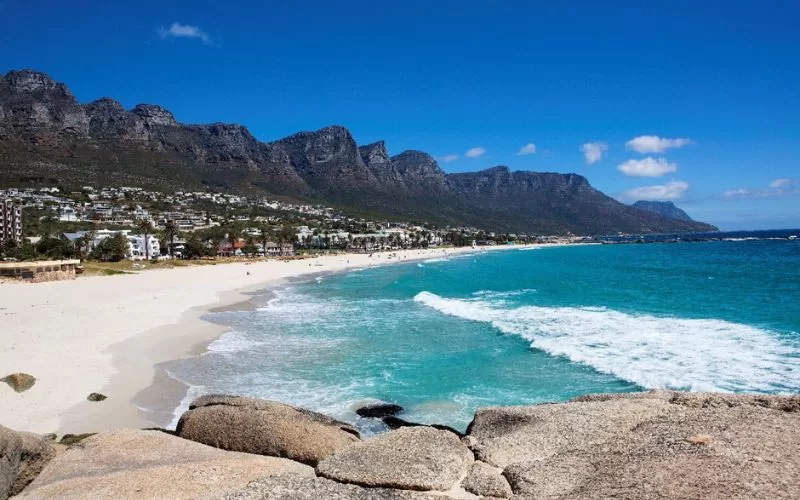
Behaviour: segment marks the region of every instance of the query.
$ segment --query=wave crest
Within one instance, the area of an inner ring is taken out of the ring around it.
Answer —
[[[692,319],[628,314],[604,308],[549,307],[530,306],[502,307],[503,303],[487,301],[480,297],[472,299],[448,299],[429,292],[421,292],[415,296],[414,301],[445,314],[473,321],[488,323],[502,332],[517,335],[530,341],[532,347],[594,368],[648,388],[661,388],[700,391],[743,392],[795,392],[800,390],[800,346],[777,338],[773,333],[747,325],[715,319]]]

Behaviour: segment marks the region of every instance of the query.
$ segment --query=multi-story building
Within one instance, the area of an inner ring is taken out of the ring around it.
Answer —
[[[19,246],[22,242],[22,220],[21,207],[13,202],[11,199],[4,199],[0,201],[0,244],[4,244],[8,241],[13,241]]]

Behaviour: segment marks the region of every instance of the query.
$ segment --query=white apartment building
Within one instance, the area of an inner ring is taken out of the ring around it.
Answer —
[[[15,241],[19,246],[22,242],[22,218],[21,207],[13,202],[11,199],[0,200],[0,244],[4,244],[7,241]]]
[[[153,235],[147,235],[147,239],[146,243],[144,235],[129,235],[127,236],[129,243],[129,253],[131,260],[139,260],[146,259],[149,254],[149,259],[155,259],[160,257],[160,241]]]

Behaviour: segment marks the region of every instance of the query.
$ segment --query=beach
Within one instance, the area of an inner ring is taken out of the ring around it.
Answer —
[[[248,300],[248,294],[292,278],[467,253],[519,248],[515,246],[414,250],[365,254],[344,254],[286,261],[276,260],[228,263],[211,266],[195,266],[145,271],[136,274],[80,278],[76,280],[35,284],[5,283],[0,285],[0,376],[21,371],[36,377],[36,384],[26,392],[16,393],[7,384],[0,384],[0,405],[4,409],[0,424],[16,430],[43,433],[70,433],[93,432],[117,428],[136,428],[167,425],[186,390],[156,367],[162,363],[203,353],[207,345],[225,331],[225,327],[202,320],[202,316],[212,310],[235,306]],[[87,395],[96,391],[109,397],[103,402],[88,402]],[[150,411],[141,408],[143,400]]]

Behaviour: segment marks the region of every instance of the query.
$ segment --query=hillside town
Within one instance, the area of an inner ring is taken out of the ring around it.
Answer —
[[[213,192],[182,192],[165,193],[134,187],[97,188],[85,186],[79,191],[64,192],[57,187],[33,188],[13,188],[0,190],[1,221],[0,254],[5,261],[65,259],[92,259],[100,261],[184,259],[205,259],[223,257],[283,257],[319,253],[342,252],[370,253],[378,251],[446,246],[485,246],[518,242],[564,242],[564,237],[533,236],[525,234],[498,234],[468,227],[442,227],[398,221],[373,220],[352,216],[331,207]]]

